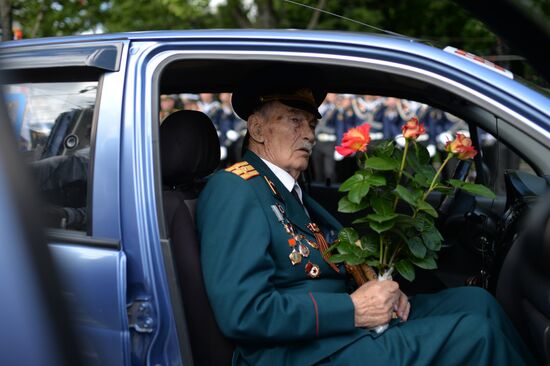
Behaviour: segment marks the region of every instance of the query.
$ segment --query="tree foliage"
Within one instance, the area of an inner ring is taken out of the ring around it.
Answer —
[[[12,7],[13,21],[21,24],[23,32],[25,38],[29,38],[68,35],[76,34],[88,30],[93,30],[101,23],[104,13],[105,1],[101,0],[66,0],[62,1],[46,0],[12,0]]]
[[[310,7],[301,6],[286,0],[225,0],[213,2],[218,6],[210,6],[211,0],[0,0],[0,2],[11,2],[13,21],[20,24],[25,38],[75,34],[94,31],[111,32],[170,29],[226,28],[285,28],[377,32],[359,22],[366,23],[372,26],[426,41],[437,47],[451,45],[483,56],[508,52],[504,44],[480,22],[450,0],[433,1],[429,0],[385,0],[354,0],[340,1],[318,0],[291,0]],[[548,2],[541,0],[523,0],[536,6],[540,14],[539,18],[547,19],[550,14]],[[359,21],[355,22],[312,9],[316,8]],[[512,67],[512,71],[522,74],[525,70]]]
[[[12,0],[13,19],[21,24],[26,38],[72,34],[100,29],[106,32],[170,29],[217,28],[287,28],[333,30],[346,30],[362,32],[374,30],[363,25],[282,0],[225,0],[215,8],[209,6],[209,0]],[[482,54],[493,52],[497,39],[479,22],[472,18],[451,1],[413,0],[409,1],[389,0],[382,2],[375,0],[349,0],[345,2],[322,0],[297,0],[302,4],[327,11],[377,27],[443,45],[450,44]]]

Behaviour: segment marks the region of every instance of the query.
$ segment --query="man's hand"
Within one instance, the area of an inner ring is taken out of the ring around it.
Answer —
[[[392,314],[395,309],[403,315],[399,315],[405,320],[408,316],[408,312],[410,308],[406,296],[399,290],[399,286],[396,282],[389,280],[383,281],[369,281],[363,285],[350,295],[355,308],[355,327],[373,327],[387,323],[392,319]]]
[[[407,321],[409,316],[410,308],[410,302],[408,301],[408,297],[402,292],[399,290],[400,295],[399,298],[398,302],[394,305],[394,311],[395,309],[397,315],[403,320],[401,321]]]

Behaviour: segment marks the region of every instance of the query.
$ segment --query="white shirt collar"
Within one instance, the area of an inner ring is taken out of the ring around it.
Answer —
[[[296,181],[288,172],[274,164],[262,158],[261,159],[270,169],[282,183],[286,189],[290,192],[291,192],[295,185]]]

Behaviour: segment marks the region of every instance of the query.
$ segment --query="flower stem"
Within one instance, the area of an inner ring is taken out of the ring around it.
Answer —
[[[397,178],[397,180],[396,184],[399,184],[403,171],[405,167],[407,152],[408,154],[409,143],[409,139],[405,139],[405,143],[402,160],[401,163]]]
[[[441,165],[433,179],[429,187],[428,191],[424,194],[423,199],[424,200],[425,200],[434,188],[436,184],[438,178],[445,166],[450,160],[450,159],[454,157],[454,153],[449,153],[444,161]]]
[[[399,185],[401,177],[405,167],[407,152],[408,154],[409,143],[409,139],[405,139],[405,143],[402,160],[401,163],[398,173],[396,181],[396,186]],[[398,201],[399,199],[397,195],[395,198],[393,207],[394,211],[397,206]]]
[[[392,255],[388,264],[389,267],[392,267],[393,263],[403,246],[403,245],[402,241],[397,247],[393,254]]]
[[[379,237],[380,252],[379,255],[379,273],[381,273],[383,266],[383,256],[384,250],[383,241],[383,237],[381,234]]]

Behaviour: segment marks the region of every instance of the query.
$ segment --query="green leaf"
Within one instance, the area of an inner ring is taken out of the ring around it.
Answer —
[[[436,230],[433,219],[433,217],[425,215],[426,214],[420,213],[416,216],[416,222],[415,226],[419,232],[430,231]]]
[[[374,234],[370,234],[362,237],[361,240],[362,246],[364,251],[370,255],[378,255],[379,253],[379,240],[378,235]]]
[[[427,188],[430,186],[431,182],[431,181],[426,175],[421,172],[419,172],[414,175],[413,180],[416,183],[421,187]]]
[[[394,220],[389,220],[391,221],[387,221],[380,223],[379,223],[375,221],[369,221],[369,225],[372,230],[380,234],[381,233],[389,230],[394,226],[395,222]]]
[[[414,208],[416,208],[417,207],[415,195],[406,188],[400,185],[396,185],[395,191],[399,197],[410,205]]]
[[[365,166],[366,168],[370,168],[376,170],[397,170],[399,167],[399,163],[393,159],[388,157],[371,157],[365,162]]]
[[[421,223],[423,229],[423,225],[421,221],[414,219],[410,216],[403,214],[398,214],[396,218],[396,224],[403,229],[405,229],[409,227],[417,227],[419,222]],[[417,228],[418,232],[422,230]]]
[[[370,203],[372,207],[375,212],[381,215],[385,215],[389,214],[394,213],[393,204],[393,203],[390,199],[384,198],[380,196],[374,196],[370,198]]]
[[[419,200],[418,199],[417,204],[418,209],[425,212],[433,217],[437,218],[438,217],[438,213],[437,212],[433,207],[432,205],[427,202],[423,200]]]
[[[388,221],[394,219],[398,215],[394,213],[391,213],[383,215],[375,213],[372,214],[369,214],[367,217],[368,220],[374,221],[380,223]]]
[[[359,204],[354,203],[352,202],[345,196],[339,200],[338,207],[338,211],[344,213],[352,213],[357,212],[364,209],[368,207],[368,203],[367,202],[363,202]]]
[[[351,265],[356,265],[364,263],[364,259],[360,257],[353,255],[346,259],[346,263],[350,264]]]
[[[338,190],[341,192],[345,192],[349,191],[357,184],[363,181],[364,177],[361,173],[357,173],[352,176],[342,183]]]
[[[451,185],[459,189],[466,191],[475,195],[486,197],[490,199],[495,199],[496,197],[495,193],[491,190],[483,185],[465,182],[458,180],[454,179],[450,179],[449,182]]]
[[[435,184],[437,185],[434,188],[434,190],[441,192],[447,195],[451,194],[453,192],[453,188],[439,184]]]
[[[428,151],[426,147],[423,145],[415,141],[413,146],[414,146],[415,157],[419,164],[424,165],[428,164],[430,160],[430,156]]]
[[[394,160],[399,162],[399,166],[403,158],[403,155],[404,151],[398,148],[394,149],[392,156]]]
[[[434,228],[433,230],[423,232],[421,235],[424,243],[427,248],[431,250],[436,251],[440,250],[442,241],[442,238],[438,231]]]
[[[421,258],[411,258],[411,262],[415,265],[421,268],[429,270],[431,269],[435,269],[437,268],[437,264],[434,258],[432,257]]]
[[[364,223],[369,222],[369,219],[365,216],[363,217],[361,217],[352,221],[352,224],[360,224]]]
[[[344,192],[348,192],[348,199],[355,204],[359,204],[361,201],[361,199],[367,195],[369,191],[371,183],[375,185],[381,185],[385,184],[385,178],[383,177],[373,176],[364,171],[359,171],[352,176],[348,179],[339,187],[339,191]]]
[[[414,256],[418,258],[423,258],[426,256],[427,250],[422,241],[419,237],[416,236],[407,240],[407,244],[409,249]]]
[[[359,236],[357,232],[354,228],[350,228],[346,227],[341,230],[338,235],[338,239],[342,245],[342,243],[353,244],[354,246],[355,242],[359,239]]]
[[[365,260],[365,262],[366,263],[370,266],[373,267],[378,268],[379,264],[379,260],[377,259],[369,259]]]
[[[334,254],[329,258],[330,262],[335,263],[339,263],[344,262],[349,258],[352,256],[348,254]]]
[[[382,186],[386,185],[386,178],[382,176],[372,175],[368,176],[366,176],[365,181],[369,183],[372,186]]]
[[[393,140],[384,140],[380,142],[379,142],[374,149],[373,153],[375,156],[382,157],[391,157],[393,153],[394,149],[394,144]]]
[[[425,157],[419,157],[414,153],[409,153],[407,156],[407,164],[414,170],[415,174],[419,174],[422,176],[418,178],[419,182],[426,181],[429,185],[433,179],[436,173],[435,169],[427,162],[425,163],[419,162],[418,158],[425,159]]]
[[[356,184],[348,193],[348,199],[352,202],[358,204],[361,202],[362,198],[366,196],[369,191],[370,187],[370,184],[366,181],[364,180],[359,183]]]
[[[349,243],[344,242],[340,242],[337,247],[338,254],[349,254],[353,253],[353,245]]]
[[[401,276],[407,280],[412,282],[414,280],[415,276],[415,271],[413,266],[409,261],[405,260],[401,260],[395,264],[395,268]]]

